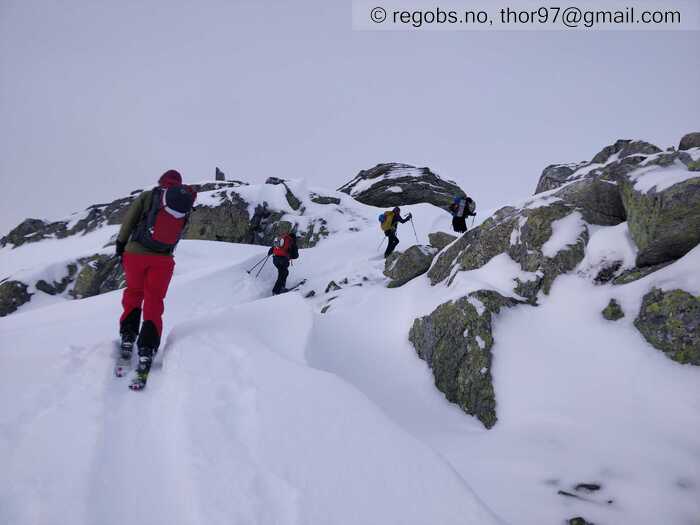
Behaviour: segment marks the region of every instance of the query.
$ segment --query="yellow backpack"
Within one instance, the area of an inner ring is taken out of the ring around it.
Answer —
[[[391,229],[392,229],[393,220],[394,216],[394,212],[392,211],[387,211],[382,214],[383,215],[383,219],[381,223],[381,229],[385,232]]]

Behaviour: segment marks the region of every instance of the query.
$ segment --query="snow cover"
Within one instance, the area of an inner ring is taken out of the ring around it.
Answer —
[[[695,178],[700,178],[700,174],[690,171],[683,163],[676,161],[673,165],[666,167],[657,166],[657,165],[640,168],[631,175],[631,179],[636,182],[634,184],[634,189],[643,193],[647,193],[652,190],[659,192],[664,190],[676,184]]]
[[[447,401],[434,385],[433,375],[406,338],[414,319],[473,290],[485,288],[512,294],[512,278],[533,278],[503,253],[478,270],[459,273],[450,286],[431,286],[424,275],[397,289],[387,289],[377,245],[381,238],[373,210],[358,205],[345,215],[360,231],[343,228],[315,248],[304,250],[291,268],[290,283],[309,278],[298,293],[269,298],[276,271],[268,263],[257,280],[245,272],[266,253],[267,247],[184,240],[178,249],[176,271],[166,303],[164,344],[146,391],[135,394],[111,374],[121,292],[33,307],[0,319],[0,453],[0,523],[24,524],[223,523],[293,524],[560,523],[579,514],[596,523],[688,524],[700,516],[700,440],[700,369],[672,362],[646,342],[632,324],[643,294],[654,286],[700,294],[700,246],[672,265],[626,286],[594,286],[584,271],[611,256],[631,260],[625,225],[591,230],[591,252],[576,271],[558,279],[539,307],[521,306],[506,310],[495,319],[492,370],[500,420],[491,431]],[[29,271],[41,262],[65,260],[74,250],[92,253],[113,231],[108,229],[77,239],[51,240],[0,252],[1,267]],[[430,205],[411,206],[420,243],[433,231],[449,227],[449,215]],[[558,496],[581,481],[602,483],[601,493],[589,495],[597,504]],[[572,213],[554,229],[552,249],[570,242],[579,221]],[[615,323],[604,320],[599,312],[614,296],[628,315]],[[414,244],[411,228],[399,227],[400,250]],[[342,289],[325,295],[326,283],[348,278]],[[315,297],[302,299],[313,288]]]
[[[572,213],[558,220],[552,222],[552,236],[542,245],[542,254],[547,257],[553,257],[568,246],[576,243],[582,231],[586,228],[586,224],[580,212],[572,212]]]

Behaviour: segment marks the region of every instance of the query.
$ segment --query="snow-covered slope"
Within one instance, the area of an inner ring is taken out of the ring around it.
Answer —
[[[0,321],[0,458],[0,523],[24,524],[223,523],[297,524],[560,523],[580,514],[595,523],[680,524],[697,522],[700,479],[700,369],[675,363],[649,345],[626,318],[613,325],[599,314],[613,295],[631,312],[651,285],[666,289],[678,286],[700,296],[700,247],[664,269],[624,286],[593,286],[590,270],[608,256],[634,258],[624,226],[599,227],[591,232],[591,249],[576,271],[558,278],[538,308],[525,306],[505,312],[496,321],[493,372],[500,420],[491,431],[453,405],[435,388],[432,374],[406,339],[413,321],[448,300],[484,287],[512,294],[512,277],[523,271],[509,258],[500,255],[478,270],[459,272],[452,286],[432,286],[425,275],[397,289],[387,289],[378,245],[382,238],[376,224],[358,222],[358,231],[340,231],[305,251],[291,269],[290,283],[309,278],[298,293],[269,298],[275,271],[268,263],[257,280],[245,271],[266,253],[266,247],[205,241],[183,241],[178,249],[175,276],[166,302],[165,343],[145,392],[134,393],[111,374],[121,292],[113,292],[77,301],[33,302]],[[414,214],[419,242],[425,243],[428,232],[447,229],[449,216],[432,205],[405,207]],[[42,245],[42,257],[65,258],[66,239],[17,247],[17,258]],[[578,500],[561,494],[581,483],[598,483],[603,488]],[[570,240],[571,222],[560,224],[551,249]],[[416,242],[408,223],[400,228],[401,250]],[[331,279],[343,288],[324,293]]]

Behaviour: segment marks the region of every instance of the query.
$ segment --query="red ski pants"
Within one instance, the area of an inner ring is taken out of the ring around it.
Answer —
[[[143,321],[152,321],[156,327],[159,337],[162,333],[162,315],[164,311],[164,300],[174,269],[175,263],[173,257],[157,255],[149,255],[126,252],[123,257],[123,266],[126,279],[126,288],[123,293],[122,304],[124,309],[120,321],[123,321],[134,308],[142,308],[143,316]]]

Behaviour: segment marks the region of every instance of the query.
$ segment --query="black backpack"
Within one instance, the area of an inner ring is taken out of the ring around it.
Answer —
[[[295,234],[291,233],[289,234],[291,241],[291,243],[289,251],[289,258],[292,259],[296,259],[299,257],[299,253],[297,243],[297,239]]]

